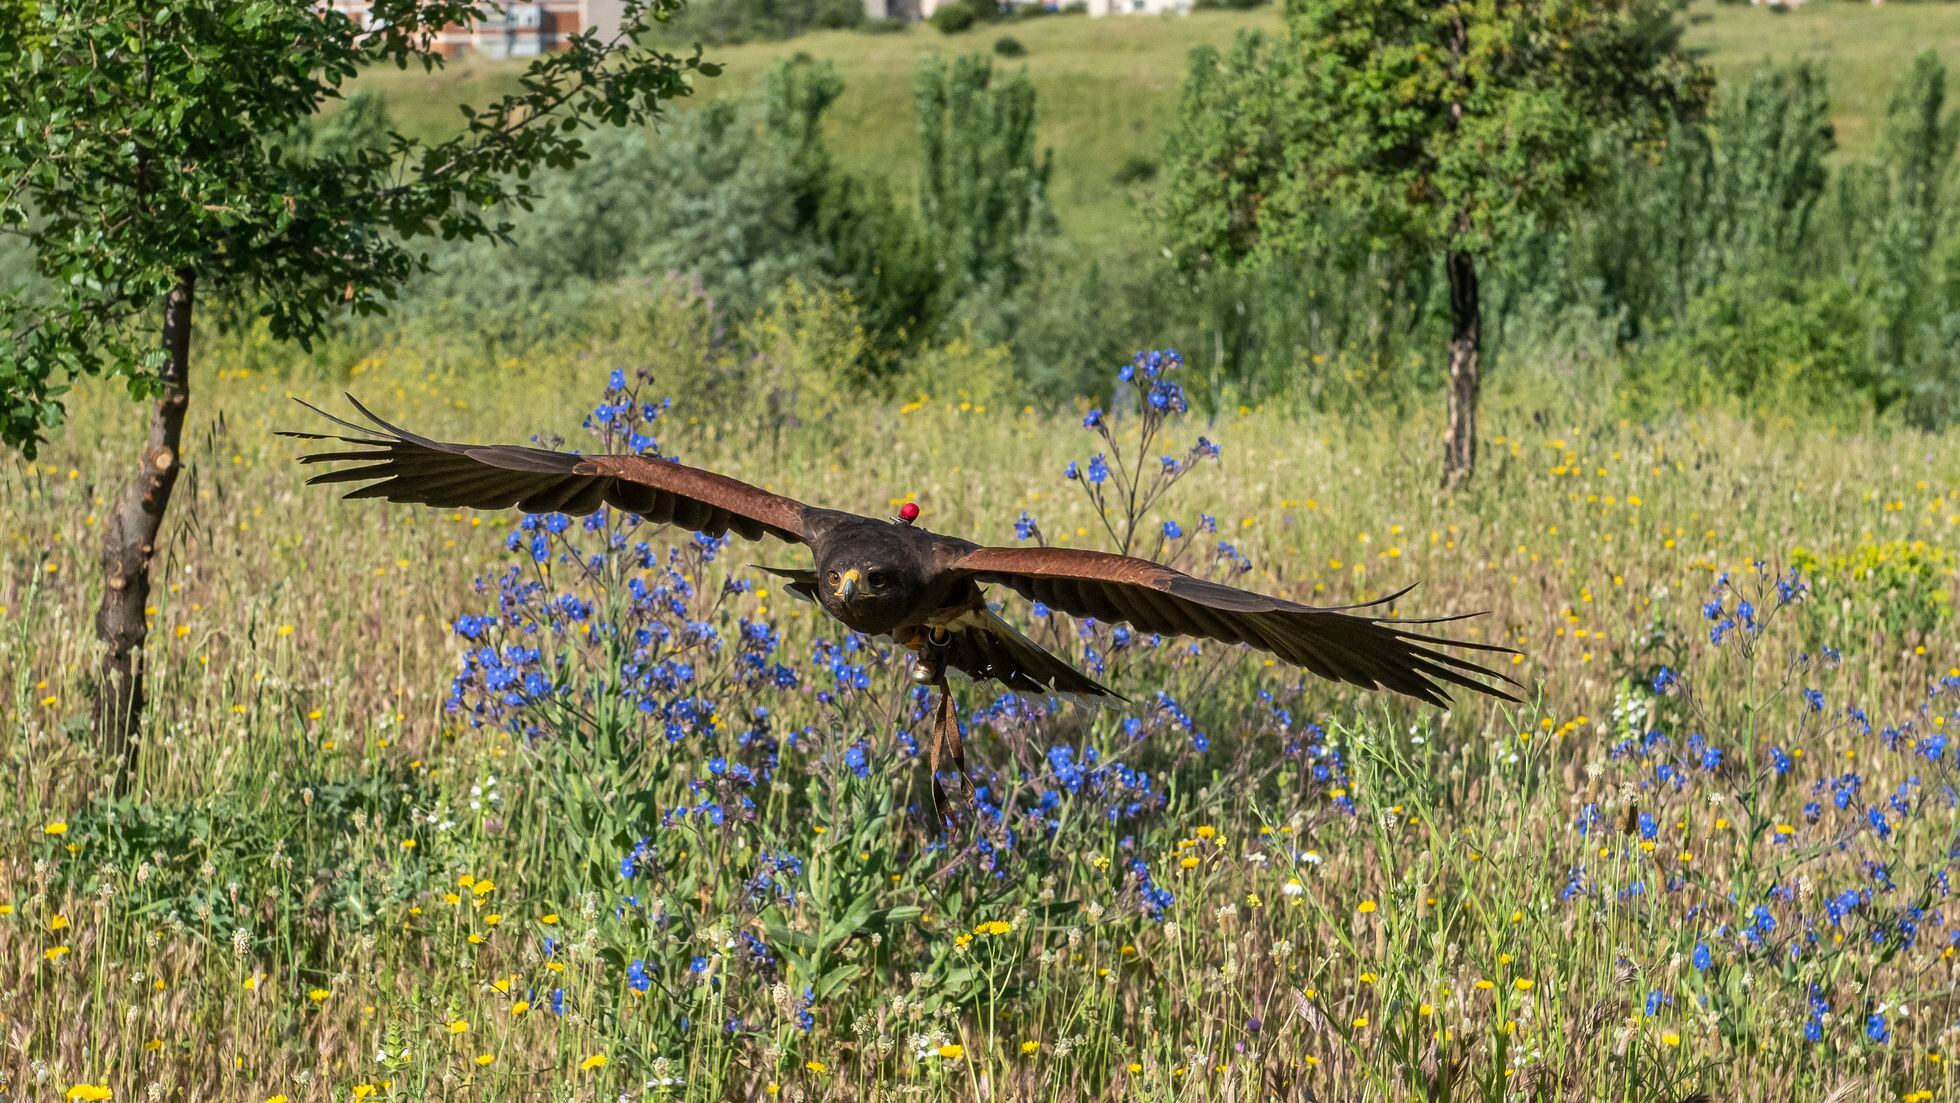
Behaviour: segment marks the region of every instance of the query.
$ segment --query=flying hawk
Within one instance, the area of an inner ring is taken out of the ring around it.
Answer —
[[[991,610],[983,586],[999,585],[1060,611],[1169,636],[1198,636],[1264,650],[1321,678],[1403,694],[1445,708],[1450,685],[1511,701],[1517,698],[1481,678],[1519,684],[1501,673],[1436,649],[1442,646],[1515,654],[1510,648],[1437,636],[1420,627],[1478,614],[1422,619],[1385,618],[1362,612],[1395,601],[1406,589],[1366,605],[1331,608],[1309,606],[1200,579],[1149,560],[1083,549],[986,546],[918,527],[916,505],[889,520],[808,505],[720,474],[647,455],[577,455],[528,446],[455,444],[434,441],[389,424],[349,395],[348,400],[371,424],[363,426],[302,403],[348,432],[280,434],[354,446],[302,455],[301,463],[352,463],[311,477],[309,483],[356,483],[345,497],[486,510],[514,507],[528,513],[590,514],[603,505],[715,537],[731,532],[753,540],[768,536],[809,547],[813,567],[765,568],[854,632],[891,637],[916,655],[913,677],[940,690],[931,757],[935,806],[943,815],[947,805],[937,777],[941,757],[950,760],[965,784],[965,769],[946,669],[1030,693],[1121,699],[1119,695],[1036,644]]]

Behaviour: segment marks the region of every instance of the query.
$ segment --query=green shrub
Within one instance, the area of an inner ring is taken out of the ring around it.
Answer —
[[[1774,409],[1884,411],[1903,397],[1902,389],[1871,362],[1867,336],[1874,321],[1870,301],[1858,290],[1836,280],[1807,280],[1764,274],[1719,284],[1694,299],[1685,322],[1651,346],[1634,364],[1635,384],[1648,398],[1663,405],[1693,406],[1728,399]]]
[[[1157,176],[1158,166],[1154,159],[1140,154],[1132,154],[1123,161],[1112,175],[1112,181],[1121,187],[1148,182]]]
[[[1003,35],[995,40],[992,51],[999,56],[1009,58],[1025,57],[1028,52],[1027,47],[1019,40],[1013,36]]]
[[[864,324],[862,313],[848,292],[827,290],[792,278],[775,292],[766,308],[739,331],[739,343],[754,353],[744,369],[752,375],[740,389],[752,397],[754,426],[778,432],[806,424],[827,425],[836,414],[855,405],[860,397],[883,388],[891,365]]]
[[[967,31],[978,21],[973,9],[963,2],[944,4],[934,11],[928,20],[934,28],[945,34],[955,34]]]
[[[669,35],[677,40],[702,41],[718,45],[750,41],[786,39],[814,30],[855,28],[865,23],[863,0],[693,0],[674,17]]]
[[[920,401],[935,399],[960,401],[983,413],[990,407],[999,412],[1023,390],[1014,368],[1013,350],[1004,344],[985,341],[977,337],[971,323],[959,333],[943,342],[921,346],[908,358],[892,387],[895,396]]]

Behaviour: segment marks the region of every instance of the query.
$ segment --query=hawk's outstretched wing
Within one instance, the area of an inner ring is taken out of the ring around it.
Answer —
[[[1502,646],[1456,640],[1411,630],[1411,626],[1440,623],[1478,614],[1417,620],[1374,617],[1350,611],[1386,605],[1406,593],[1406,589],[1365,606],[1320,609],[1196,578],[1149,560],[1081,549],[980,547],[953,558],[946,566],[984,583],[996,583],[1071,615],[1128,623],[1144,631],[1248,644],[1322,677],[1369,688],[1385,688],[1446,708],[1449,684],[1511,701],[1518,698],[1478,677],[1519,684],[1501,673],[1434,649],[1436,645],[1499,653],[1516,653]]]
[[[359,482],[346,498],[375,498],[450,508],[501,509],[514,506],[528,513],[590,514],[605,504],[657,521],[718,537],[732,531],[754,540],[766,534],[791,542],[806,542],[806,505],[723,475],[657,458],[626,455],[579,455],[532,447],[466,445],[433,441],[386,423],[349,394],[348,399],[372,425],[360,425],[301,402],[353,434],[280,433],[300,439],[337,441],[357,447],[302,455],[301,463],[345,462],[357,465],[315,474],[308,483]]]

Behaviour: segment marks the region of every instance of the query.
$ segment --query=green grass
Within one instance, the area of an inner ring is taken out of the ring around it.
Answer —
[[[1005,543],[1022,508],[1058,543],[1099,545],[1097,523],[1059,467],[1095,447],[1076,410],[992,412],[945,401],[858,409],[774,434],[713,433],[693,416],[706,380],[745,361],[708,359],[699,333],[670,332],[541,351],[493,366],[434,341],[383,350],[336,373],[270,371],[211,336],[179,504],[159,571],[150,654],[156,724],[135,794],[114,798],[86,736],[95,528],[127,465],[133,407],[106,387],[85,395],[49,454],[0,478],[0,788],[0,1082],[19,1099],[106,1083],[115,1097],[271,1099],[871,1098],[872,1083],[949,1098],[1105,1099],[1386,1098],[1557,1098],[1786,1100],[1953,1092],[1952,905],[1935,895],[1915,946],[1867,940],[1935,870],[1950,869],[1952,759],[1922,752],[1960,720],[1960,703],[1925,692],[1956,663],[1951,596],[1960,555],[1960,440],[1881,428],[1829,434],[1714,415],[1641,424],[1618,420],[1573,380],[1492,396],[1483,476],[1465,495],[1433,489],[1434,417],[1308,420],[1257,409],[1174,430],[1221,440],[1225,461],[1181,486],[1167,508],[1188,524],[1204,509],[1257,566],[1241,582],[1327,604],[1424,581],[1402,612],[1491,609],[1464,634],[1521,648],[1522,706],[1467,702],[1444,718],[1309,683],[1240,652],[1115,649],[1105,678],[1145,704],[987,721],[970,734],[968,756],[1018,793],[1013,855],[994,877],[967,844],[1001,834],[963,826],[944,852],[905,810],[923,801],[924,776],[888,724],[906,683],[900,662],[870,662],[867,687],[818,703],[831,677],[809,648],[831,633],[777,594],[716,595],[725,579],[768,583],[744,564],[797,562],[796,549],[741,547],[683,571],[701,585],[693,614],[733,636],[736,616],[774,620],[802,687],[708,688],[723,718],[674,745],[630,711],[541,709],[537,739],[476,727],[443,706],[462,653],[453,618],[495,606],[469,582],[504,570],[507,518],[340,502],[302,479],[276,429],[305,422],[285,394],[322,398],[346,384],[401,423],[453,440],[571,434],[606,370],[659,360],[677,404],[661,435],[670,449],[816,502],[877,513],[909,494],[932,526]],[[1800,555],[1818,588],[1763,637],[1760,665],[1709,645],[1699,607],[1717,573]],[[706,759],[759,760],[740,738],[758,705],[799,736],[749,818],[662,828],[656,814],[719,795]],[[1109,824],[1091,790],[1033,814],[1036,791],[1066,788],[1046,753],[1087,744],[1149,773],[1155,795],[1137,815]],[[1777,675],[1796,648],[1844,647],[1843,669],[1800,678],[1910,733],[1899,741],[1819,722]],[[1701,730],[1729,757],[1679,793],[1652,783],[1658,753],[1608,754],[1652,725],[1680,741]],[[1872,883],[1864,859],[1883,860],[1901,888],[1834,928],[1821,902]],[[800,857],[793,904],[748,894],[762,854]],[[1854,771],[1865,803],[1811,819],[1812,786]],[[1883,843],[1860,825],[1909,774],[1923,779]],[[1659,662],[1690,672],[1697,712],[1640,688]],[[1753,900],[1773,908],[1779,942],[1757,950],[1730,926]],[[1160,685],[1181,699],[1213,743],[1206,752],[1147,702]],[[1176,900],[1150,919],[1127,864],[1139,857]],[[1345,765],[1281,753],[1314,720]],[[1825,1042],[1801,1041],[1809,983],[1832,1000]],[[559,566],[549,584],[605,602],[621,595]],[[574,690],[609,675],[572,632]],[[614,868],[641,835],[653,840],[633,884]],[[804,985],[825,985],[807,1032],[794,1020]],[[705,686],[732,669],[727,653],[694,657]],[[636,995],[623,965],[638,958],[658,985]],[[764,939],[778,962],[758,966],[735,937]],[[1609,825],[1583,836],[1571,824],[1596,803]],[[1769,776],[1769,745],[1795,755],[1789,777]],[[870,776],[846,768],[845,748],[862,738]],[[1862,1024],[1885,1014],[1891,1043],[1866,1042]],[[1652,814],[1656,840],[1610,828]],[[1075,632],[1046,628],[1010,612],[1070,653]],[[1564,899],[1569,870],[1583,867],[1587,895]],[[1280,732],[1260,690],[1293,713]]]
[[[1794,10],[1777,10],[1740,5],[1700,5],[1694,7],[1690,43],[1706,51],[1705,59],[1721,83],[1740,81],[1761,64],[1805,59],[1822,63],[1832,98],[1832,115],[1842,153],[1855,157],[1869,150],[1876,141],[1890,96],[1913,56],[1929,48],[1939,52],[1949,69],[1960,67],[1960,10],[1947,3],[1902,3],[1812,2]]]
[[[900,190],[913,185],[906,166],[917,164],[912,81],[921,55],[989,51],[997,36],[1012,35],[1029,48],[1027,58],[996,61],[1006,71],[1025,67],[1036,87],[1043,145],[1056,151],[1052,199],[1065,232],[1077,240],[1104,248],[1136,235],[1135,191],[1114,181],[1118,170],[1132,157],[1156,160],[1174,115],[1190,49],[1199,45],[1225,46],[1242,30],[1283,31],[1276,8],[1247,12],[1200,12],[1184,18],[1046,18],[947,36],[923,25],[892,36],[827,31],[786,41],[710,49],[706,55],[727,67],[724,76],[699,83],[705,96],[738,94],[756,85],[771,64],[802,53],[831,61],[844,77],[847,90],[826,118],[826,141],[848,167],[885,176]],[[1697,3],[1691,10],[1690,39],[1723,83],[1741,80],[1763,63],[1811,57],[1824,63],[1833,98],[1833,116],[1843,154],[1855,157],[1871,147],[1895,80],[1920,49],[1939,49],[1950,67],[1960,67],[1960,17],[1950,3],[1868,4],[1817,0],[1785,15],[1744,4]],[[363,80],[387,94],[400,124],[410,133],[434,136],[453,126],[455,104],[481,100],[509,84],[513,64],[464,61],[433,77],[379,70]]]

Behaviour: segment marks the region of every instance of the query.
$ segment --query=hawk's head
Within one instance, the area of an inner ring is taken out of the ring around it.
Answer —
[[[918,618],[925,589],[924,571],[909,548],[888,538],[880,539],[868,533],[864,539],[848,539],[829,549],[820,564],[819,601],[825,608],[854,629],[879,635]]]

